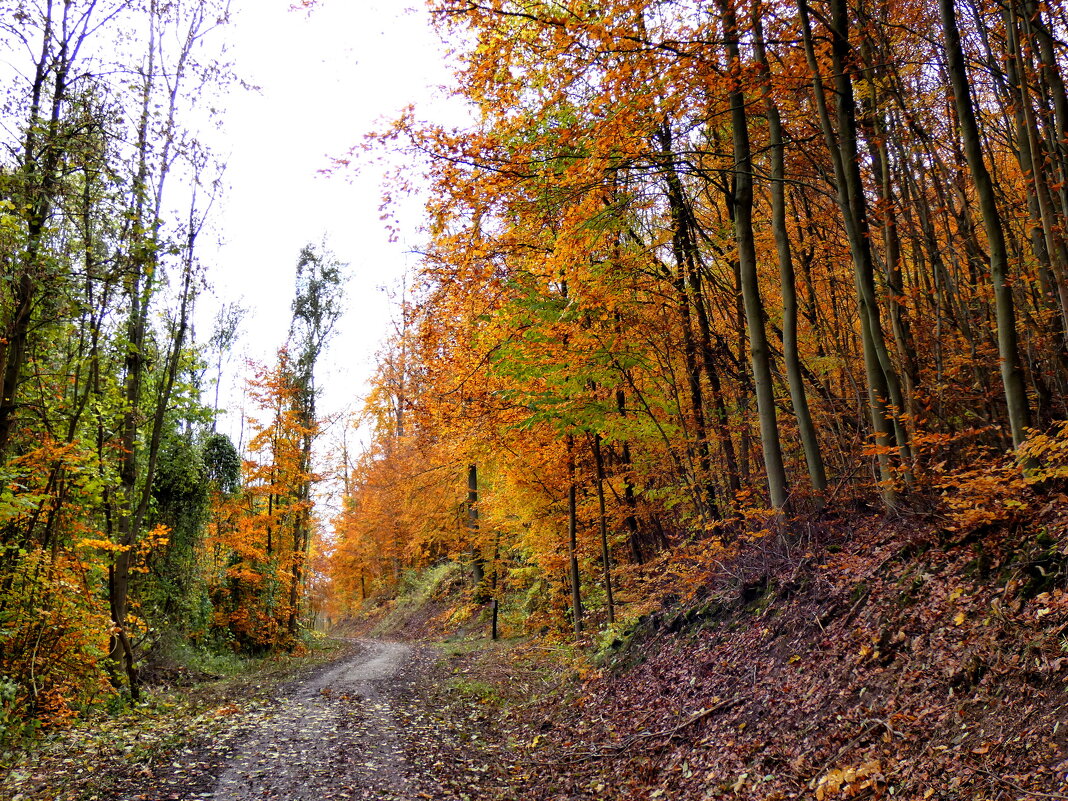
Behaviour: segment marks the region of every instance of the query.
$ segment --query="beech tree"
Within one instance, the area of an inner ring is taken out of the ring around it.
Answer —
[[[1018,447],[1025,437],[1030,418],[1020,363],[1014,298],[1008,282],[1008,258],[1001,218],[991,179],[984,161],[982,145],[971,97],[969,81],[966,73],[953,0],[940,0],[939,6],[942,18],[946,60],[962,143],[977,195],[986,235],[997,320],[997,333],[1000,367],[1007,405],[1013,445]]]

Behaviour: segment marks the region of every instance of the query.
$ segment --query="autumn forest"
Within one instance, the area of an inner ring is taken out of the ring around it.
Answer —
[[[397,295],[393,329],[384,333],[370,390],[346,427],[362,432],[365,448],[327,449],[317,369],[345,306],[346,267],[324,244],[307,245],[297,258],[288,334],[272,363],[247,365],[242,441],[218,427],[223,363],[243,323],[240,308],[225,305],[206,334],[193,325],[213,275],[199,239],[223,190],[221,158],[197,138],[198,94],[241,90],[240,70],[203,50],[211,36],[230,36],[227,3],[210,0],[0,2],[0,36],[16,70],[4,83],[0,211],[0,745],[140,700],[158,665],[194,651],[258,657],[306,652],[316,636],[396,607],[427,570],[452,570],[454,595],[437,620],[489,640],[535,637],[605,650],[669,606],[702,598],[704,577],[749,571],[756,554],[811,560],[825,526],[844,532],[882,520],[906,533],[930,524],[980,541],[989,531],[1024,531],[1036,511],[1063,501],[1068,457],[1068,4],[1049,0],[428,0],[430,16],[453,58],[452,92],[469,112],[469,124],[449,128],[413,108],[334,161],[337,173],[387,154],[399,164],[383,191],[384,226],[409,208],[392,198],[425,195],[418,266]],[[1054,617],[1068,611],[1062,554],[1031,587]],[[320,502],[332,485],[339,512]]]
[[[968,477],[1006,467],[1034,484],[1063,473],[1068,365],[1068,183],[1068,100],[1061,75],[1063,9],[1047,7],[831,3],[437,3],[438,24],[464,45],[459,89],[478,113],[474,130],[449,131],[409,116],[382,136],[379,146],[404,148],[429,164],[428,245],[418,283],[407,298],[367,407],[377,435],[350,478],[349,501],[331,557],[334,603],[358,601],[414,565],[464,554],[487,600],[504,584],[529,594],[525,620],[581,628],[586,613],[611,625],[615,593],[638,605],[630,569],[695,539],[706,553],[718,553],[831,505],[907,509]]]

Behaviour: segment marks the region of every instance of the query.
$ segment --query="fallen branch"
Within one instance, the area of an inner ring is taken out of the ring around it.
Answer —
[[[1059,801],[1068,801],[1068,795],[1057,793],[1047,793],[1028,790],[1016,783],[997,774],[966,762],[964,764],[972,770],[1004,784],[1015,792],[1041,798],[1056,799]]]
[[[674,738],[679,732],[712,715],[719,712],[728,710],[742,703],[745,699],[740,696],[734,697],[736,698],[721,702],[709,708],[700,711],[694,714],[684,722],[669,730],[639,735],[649,739],[667,736],[669,740]]]
[[[641,732],[633,734],[617,743],[609,744],[598,750],[579,753],[560,759],[554,759],[550,762],[534,761],[534,764],[545,765],[575,764],[600,759],[619,754],[640,743],[663,739],[670,742],[684,730],[716,713],[727,711],[744,702],[745,698],[740,695],[694,713],[686,720],[671,728],[652,732]]]

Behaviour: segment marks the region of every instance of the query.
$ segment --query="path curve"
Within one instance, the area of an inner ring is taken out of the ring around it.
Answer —
[[[255,728],[234,752],[217,784],[212,801],[262,801],[266,799],[289,799],[293,801],[339,799],[381,799],[385,801],[406,801],[413,797],[404,757],[402,737],[386,692],[387,683],[394,681],[413,651],[403,643],[361,640],[356,654],[344,659],[300,685],[283,703],[276,714]]]

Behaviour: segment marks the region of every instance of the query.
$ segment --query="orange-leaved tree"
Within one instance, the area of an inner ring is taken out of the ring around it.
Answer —
[[[206,543],[205,562],[209,570],[210,593],[215,607],[215,625],[231,632],[239,646],[255,652],[275,647],[293,648],[297,643],[289,621],[300,613],[301,583],[309,546],[301,529],[312,508],[302,488],[316,477],[308,471],[304,451],[305,438],[315,436],[317,425],[309,424],[299,403],[301,389],[296,380],[287,351],[282,349],[273,368],[257,367],[249,381],[249,394],[260,410],[260,416],[248,418],[253,429],[242,471],[240,491],[215,494],[210,535]]]

